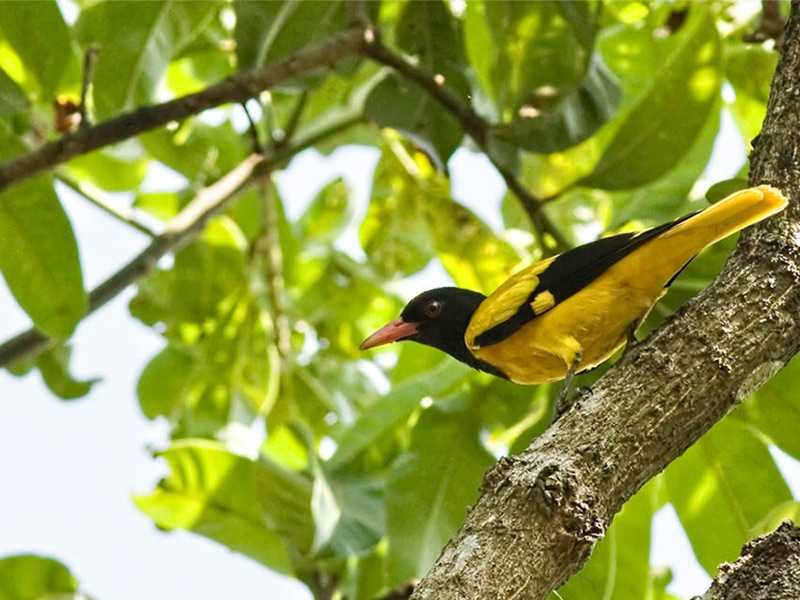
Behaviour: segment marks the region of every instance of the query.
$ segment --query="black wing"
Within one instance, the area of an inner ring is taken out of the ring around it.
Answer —
[[[538,275],[539,281],[537,286],[511,317],[475,337],[475,343],[481,347],[497,343],[507,338],[532,319],[537,316],[531,304],[538,295],[544,292],[552,293],[553,301],[550,307],[554,306],[581,290],[620,260],[648,241],[655,238],[696,213],[691,213],[675,221],[641,232],[620,234],[600,239],[567,251],[556,257],[546,270]]]

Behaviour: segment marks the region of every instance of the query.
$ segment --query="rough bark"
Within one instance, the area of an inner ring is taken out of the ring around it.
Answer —
[[[800,529],[789,522],[784,522],[778,529],[745,545],[739,559],[733,563],[721,565],[717,576],[707,592],[694,600],[797,600],[800,596]]]
[[[419,583],[412,597],[417,600],[541,599],[579,570],[623,503],[780,368],[800,349],[800,76],[800,0],[793,0],[783,54],[773,81],[766,119],[751,158],[751,184],[769,183],[781,189],[792,201],[785,212],[744,233],[720,276],[576,401],[572,408],[522,454],[501,460],[485,477],[480,500],[472,507],[460,532],[448,543],[430,573]]]

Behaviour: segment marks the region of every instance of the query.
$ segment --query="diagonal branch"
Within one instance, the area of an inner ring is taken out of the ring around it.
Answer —
[[[343,59],[357,54],[362,43],[363,29],[354,29],[332,36],[322,43],[304,48],[281,60],[262,67],[234,75],[201,91],[159,104],[140,108],[90,127],[83,128],[56,141],[51,142],[30,153],[0,165],[0,190],[16,182],[69,160],[74,157],[123,140],[174,121],[179,121],[213,107],[228,103],[241,103],[265,90],[294,76],[334,64]]]
[[[103,306],[129,286],[151,272],[160,258],[167,254],[178,250],[193,240],[211,218],[226,208],[242,188],[264,173],[279,167],[289,158],[321,141],[363,121],[363,117],[359,115],[345,119],[306,137],[267,152],[266,155],[252,154],[235,168],[213,184],[199,191],[194,198],[183,210],[167,223],[162,234],[155,237],[144,250],[89,293],[89,315]],[[0,344],[0,368],[7,366],[11,363],[34,356],[49,347],[53,341],[33,327]]]
[[[578,571],[624,502],[800,351],[800,137],[800,95],[794,94],[800,85],[800,0],[793,0],[783,53],[774,78],[766,118],[751,160],[750,184],[771,183],[792,200],[785,212],[745,232],[719,278],[605,375],[522,454],[501,460],[485,477],[482,492],[459,533],[448,543],[429,574],[419,583],[412,597],[417,600],[464,600],[518,598],[541,600]]]
[[[490,144],[490,135],[491,125],[473,110],[471,106],[460,99],[438,82],[434,76],[384,45],[377,34],[373,29],[368,29],[364,39],[363,53],[375,61],[391,68],[404,77],[414,82],[446,109],[459,121],[465,133],[471,137],[484,153],[504,180],[506,185],[519,200],[540,238],[547,234],[552,237],[558,250],[568,249],[571,245],[542,210],[544,202],[529,191],[509,168],[505,167],[492,150]],[[546,244],[541,247],[547,249]]]
[[[733,563],[720,566],[719,572],[708,591],[696,600],[768,600],[800,598],[800,528],[785,520],[777,529],[746,544],[743,549],[740,557]]]

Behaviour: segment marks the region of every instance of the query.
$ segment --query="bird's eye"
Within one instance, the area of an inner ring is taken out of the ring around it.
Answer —
[[[437,300],[432,300],[425,305],[424,310],[425,316],[431,319],[437,318],[441,314],[443,306],[443,303]]]

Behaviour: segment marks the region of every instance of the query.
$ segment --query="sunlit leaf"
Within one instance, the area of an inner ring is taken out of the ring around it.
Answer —
[[[216,2],[204,0],[185,2],[174,0],[156,0],[143,3],[125,0],[110,2],[101,2],[81,11],[76,27],[77,34],[84,48],[94,43],[99,49],[94,79],[94,103],[98,118],[106,118],[118,112],[148,103],[154,98],[157,87],[171,59],[193,40],[210,21],[219,6]]]
[[[186,529],[210,538],[254,559],[275,570],[286,573],[293,570],[288,547],[300,538],[288,535],[288,531],[310,525],[310,521],[303,526],[305,515],[297,521],[302,498],[290,496],[297,490],[279,487],[289,482],[308,496],[310,486],[294,476],[276,480],[276,468],[229,453],[216,443],[197,440],[185,440],[174,444],[161,454],[170,466],[170,472],[150,495],[135,497],[136,505],[160,527],[166,529]]]
[[[580,181],[580,185],[613,190],[633,188],[655,179],[670,169],[684,156],[699,134],[718,96],[721,79],[720,69],[721,45],[714,21],[704,7],[694,4],[688,21],[676,35],[680,36],[681,42],[650,84],[650,89],[629,112],[622,117],[622,122],[592,173]]]
[[[29,107],[27,97],[24,91],[14,80],[9,77],[3,69],[0,69],[0,117],[5,118],[25,110]]]
[[[422,372],[393,387],[391,391],[372,407],[364,411],[355,423],[344,431],[338,440],[338,449],[328,463],[330,469],[338,469],[368,447],[373,442],[408,418],[414,410],[418,408],[423,398],[441,396],[458,384],[470,372],[464,364],[448,360],[427,371]]]
[[[77,245],[71,225],[53,189],[51,178],[40,175],[0,192],[0,269],[14,297],[41,331],[51,336],[62,338],[68,337],[87,310],[87,297],[84,289]]]
[[[257,2],[246,0],[235,0],[233,4],[237,19],[235,32],[236,48],[239,66],[242,69],[260,66],[284,57],[306,44],[322,39],[326,36],[346,26],[345,3],[340,0],[322,2],[318,1],[303,2],[296,0]]]
[[[216,180],[239,164],[248,154],[247,138],[235,131],[231,123],[227,121],[221,125],[215,126],[195,121],[188,121],[174,131],[164,128],[147,133],[139,138],[145,149],[151,156],[199,185]]]
[[[192,356],[174,346],[167,346],[152,358],[141,373],[137,386],[137,393],[141,409],[145,416],[151,419],[161,416],[169,416],[175,408],[185,399],[184,395],[190,383],[194,362]]]
[[[46,599],[77,600],[83,596],[78,594],[78,583],[67,567],[54,559],[30,554],[21,554],[0,558],[0,600],[42,600]]]
[[[741,414],[773,443],[792,456],[800,460],[800,438],[797,434],[797,426],[800,421],[800,399],[796,392],[800,379],[800,359],[793,359],[749,399],[742,405]]]
[[[586,48],[576,41],[575,30],[559,7],[559,2],[487,0],[468,2],[465,19],[465,42],[468,56],[483,90],[493,101],[501,121],[509,122],[517,115],[520,108],[526,106],[541,109],[558,100],[560,96],[572,90],[583,76],[587,62]]]
[[[755,44],[727,44],[726,49],[725,73],[735,92],[735,99],[729,106],[746,143],[750,142],[759,132],[765,115],[771,80],[778,60],[778,52]]]
[[[493,128],[492,134],[499,139],[532,152],[553,152],[574,146],[591,136],[614,115],[619,97],[616,79],[599,58],[595,58],[589,65],[584,79],[577,89],[564,95],[560,102],[551,108],[541,109],[531,106],[519,110],[516,118],[509,124]]]
[[[48,103],[52,102],[63,83],[76,83],[68,79],[77,76],[78,59],[69,29],[64,20],[55,0],[42,0],[37,2],[0,2],[0,34],[11,46],[25,66],[26,73],[35,78],[38,85],[39,100]]]
[[[716,425],[665,470],[669,497],[688,536],[699,562],[712,576],[721,562],[734,560],[739,554],[742,545],[756,534],[758,525],[777,506],[791,499],[791,493],[765,445],[747,426],[728,417]]]
[[[328,473],[323,465],[318,465],[315,469],[314,485],[311,505],[316,528],[314,547],[315,552],[320,555],[329,554],[343,558],[364,553],[376,544],[382,538],[384,531],[383,483],[377,479],[367,480],[340,473]]]
[[[326,185],[320,192],[301,217],[298,223],[300,235],[310,241],[318,241],[333,240],[347,224],[347,220],[350,215],[349,204],[349,190],[343,180],[339,178]]]
[[[82,181],[87,181],[107,191],[123,191],[138,187],[142,182],[145,176],[147,168],[147,160],[142,158],[125,159],[105,150],[99,150],[94,152],[76,157],[67,164],[67,171],[74,177]]]
[[[71,349],[70,345],[58,344],[37,357],[36,363],[48,388],[59,398],[67,400],[84,397],[99,380],[95,379],[80,380],[75,378],[70,372],[69,368]]]
[[[388,566],[390,586],[423,576],[431,566],[445,544],[463,522],[468,507],[477,497],[479,483],[484,472],[493,462],[492,456],[479,444],[477,426],[468,415],[448,413],[432,408],[423,413],[414,429],[410,448],[393,466],[387,482],[387,523],[389,542]]]

